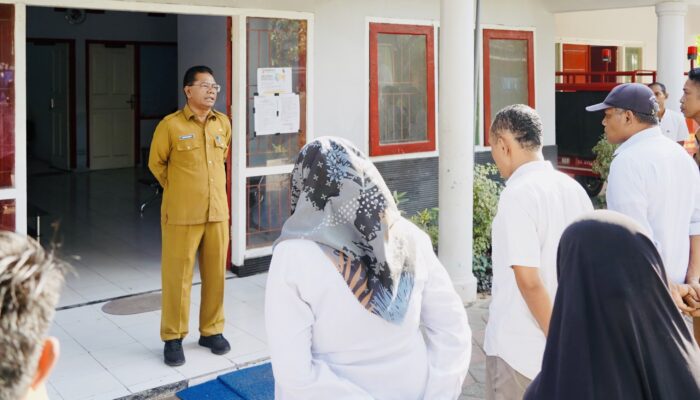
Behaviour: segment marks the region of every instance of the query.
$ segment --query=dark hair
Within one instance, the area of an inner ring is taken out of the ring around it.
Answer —
[[[653,90],[652,86],[659,86],[664,94],[667,95],[668,95],[667,89],[665,85],[663,83],[659,82],[654,82],[647,85],[649,88]]]
[[[541,147],[543,130],[542,125],[541,118],[533,108],[523,104],[516,104],[501,109],[496,115],[490,129],[490,133],[498,137],[502,131],[509,130],[514,136],[522,148],[529,150],[537,150]]]
[[[658,125],[659,121],[657,116],[659,107],[658,108],[658,103],[655,103],[654,113],[652,114],[640,113],[630,110],[638,122],[651,125]]]
[[[195,66],[189,68],[185,73],[183,80],[183,88],[191,85],[195,82],[197,73],[207,73],[213,76],[214,74],[212,69],[206,66],[201,65]]]
[[[700,68],[694,68],[690,70],[688,74],[688,78],[697,84],[700,84]]]

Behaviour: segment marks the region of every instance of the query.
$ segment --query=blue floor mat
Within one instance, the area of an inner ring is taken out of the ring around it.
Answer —
[[[247,368],[223,375],[219,376],[218,380],[227,386],[244,400],[274,400],[274,380],[270,363],[266,363],[255,367]]]
[[[239,396],[220,381],[216,379],[188,388],[175,394],[182,400],[246,400]]]

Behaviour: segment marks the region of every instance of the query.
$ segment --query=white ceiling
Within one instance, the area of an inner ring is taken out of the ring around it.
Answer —
[[[554,13],[594,10],[626,8],[653,6],[658,3],[668,2],[668,0],[542,0],[542,2],[548,10]],[[684,0],[686,1],[679,1],[693,6],[700,5],[700,0]],[[484,0],[488,2],[493,0]]]

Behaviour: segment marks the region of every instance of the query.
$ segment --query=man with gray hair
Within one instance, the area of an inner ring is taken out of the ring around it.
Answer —
[[[31,400],[48,399],[45,384],[52,369],[56,363],[59,352],[58,340],[47,335],[61,291],[66,265],[54,258],[52,253],[46,253],[38,242],[25,236],[10,232],[0,231],[0,299],[2,303],[0,310],[0,386],[0,400]]]
[[[501,175],[506,181],[506,186],[500,196],[497,213],[492,223],[492,248],[493,270],[492,298],[485,335],[484,348],[486,355],[486,399],[493,400],[521,399],[528,385],[540,371],[553,305],[553,299],[557,288],[556,257],[559,240],[565,228],[578,217],[594,209],[584,190],[575,180],[555,170],[550,162],[544,160],[542,153],[542,122],[535,110],[525,105],[520,104],[504,108],[496,115],[490,130],[490,142],[492,155]]]

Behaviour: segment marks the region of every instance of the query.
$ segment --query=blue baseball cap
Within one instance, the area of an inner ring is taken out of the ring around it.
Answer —
[[[617,86],[611,90],[603,102],[586,107],[587,111],[591,112],[603,110],[610,108],[618,108],[632,111],[637,113],[656,116],[659,108],[657,101],[652,90],[644,84],[636,83],[625,83]]]

